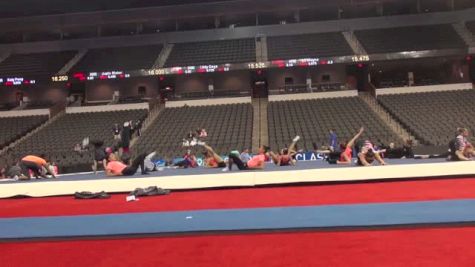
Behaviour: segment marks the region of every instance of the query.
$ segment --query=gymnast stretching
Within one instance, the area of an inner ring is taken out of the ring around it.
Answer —
[[[348,165],[352,163],[352,154],[353,150],[352,149],[357,139],[361,136],[364,131],[364,129],[365,128],[361,127],[356,135],[349,141],[347,143],[345,146],[344,152],[343,150],[340,155],[339,160],[336,161],[337,164],[341,164]]]
[[[30,171],[31,171],[37,180],[39,177],[46,178],[47,178],[46,174],[50,173],[53,178],[56,178],[53,169],[50,164],[45,158],[44,160],[44,155],[40,155],[40,157],[33,155],[27,155],[21,159],[20,164],[23,174],[22,179],[31,179]]]
[[[146,172],[144,161],[147,156],[146,153],[141,154],[135,158],[131,165],[127,165],[118,159],[117,154],[111,153],[108,157],[108,162],[106,168],[106,172],[107,176],[127,176],[134,175],[137,171],[140,166],[143,175],[148,174],[147,170]]]
[[[457,134],[456,138],[452,140],[449,144],[449,148],[450,152],[449,160],[456,161],[466,161],[471,160],[472,157],[475,156],[473,146],[467,139],[469,135],[469,133],[468,129],[464,128],[458,128],[457,130]]]
[[[358,156],[357,165],[362,166],[371,166],[375,159],[382,165],[386,165],[385,161],[384,161],[380,155],[380,151],[375,150],[373,145],[369,140],[365,140],[359,150]]]
[[[328,150],[317,150],[317,147],[315,143],[313,144],[315,149],[317,153],[321,153],[326,154],[328,155],[327,160],[330,164],[335,164],[350,165],[352,162],[352,156],[353,148],[357,139],[359,138],[364,131],[364,127],[361,127],[356,135],[342,147],[343,151],[340,153],[332,151],[332,149]]]
[[[467,161],[472,159],[475,155],[474,147],[468,140],[469,133],[468,129],[464,128],[457,128],[456,137],[452,139],[449,143],[447,152],[439,154],[417,155],[414,156],[415,159],[426,159],[441,158],[445,158],[449,161]]]
[[[287,148],[281,149],[281,151],[277,154],[272,151],[269,151],[269,154],[273,161],[275,165],[280,166],[286,166],[295,165],[296,163],[295,159],[294,161],[294,157],[297,153],[297,152],[295,148],[296,144],[300,138],[300,136],[296,136],[292,141],[291,145]]]
[[[207,150],[203,152],[204,158],[205,156],[204,162],[204,166],[208,168],[225,168],[226,164],[222,158],[214,151],[212,147],[203,143],[203,147]]]
[[[239,156],[234,153],[230,153],[229,155],[228,170],[232,171],[233,163],[237,166],[239,170],[253,170],[264,169],[267,156],[268,152],[270,148],[264,145],[263,145],[259,147],[258,155],[253,156],[247,163],[245,163],[241,160]]]
[[[190,149],[188,149],[183,157],[183,160],[180,161],[174,164],[173,163],[173,167],[178,168],[194,168],[198,167],[198,165],[196,157],[192,152]]]

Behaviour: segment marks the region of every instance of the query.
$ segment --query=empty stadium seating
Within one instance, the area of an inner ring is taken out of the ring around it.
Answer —
[[[271,147],[275,150],[282,148],[289,144],[295,135],[300,135],[302,138],[297,147],[308,150],[313,150],[312,142],[316,142],[317,146],[329,145],[329,129],[335,129],[340,142],[344,142],[352,138],[361,126],[365,126],[365,131],[361,139],[369,138],[376,144],[394,142],[401,143],[402,141],[395,133],[391,131],[385,123],[358,97],[346,97],[342,98],[337,98],[317,100],[282,101],[269,103],[268,117],[269,133],[269,140]]]
[[[251,148],[252,122],[252,108],[251,104],[233,104],[231,105],[224,105],[174,108],[166,108],[144,133],[134,148],[137,151],[150,151],[155,149],[160,157],[171,158],[184,154],[185,150],[182,146],[182,141],[189,132],[198,128],[205,128],[209,136],[204,140],[215,149],[217,153],[228,153],[233,149]],[[195,152],[200,152],[204,149],[200,147],[195,147]]]
[[[14,76],[25,77],[32,77],[54,75],[76,54],[76,51],[64,51],[62,52],[34,53],[32,54],[16,54],[10,55],[7,59],[0,63],[0,73],[2,77]]]
[[[111,71],[114,70],[134,70],[151,68],[164,46],[156,44],[158,45],[126,47],[111,48],[95,49],[89,50],[85,56],[72,68],[71,72]]]
[[[353,52],[341,33],[336,33],[307,34],[299,35],[267,37],[268,56],[270,60],[283,59],[295,59],[311,57],[340,56],[353,54]]]
[[[236,39],[234,40],[210,41],[206,42],[184,43],[179,43],[175,44],[173,49],[167,60],[166,65],[167,67],[180,66],[189,66],[215,64],[235,63],[252,62],[256,62],[255,47],[255,39]]]
[[[450,25],[447,25],[420,26],[402,27],[398,28],[380,29],[356,31],[355,33],[358,39],[368,53],[402,52],[403,51],[415,51],[437,49],[441,49],[462,48],[466,47],[465,43]]]
[[[472,133],[475,129],[475,109],[473,109],[472,104],[475,99],[475,90],[461,90],[459,91],[435,92],[404,94],[399,94],[379,96],[378,101],[394,116],[419,140],[428,145],[435,145],[446,146],[454,136],[457,127],[466,127],[470,129]]]
[[[0,132],[0,147],[3,147],[8,144],[24,135],[28,132],[37,127],[49,119],[47,115],[40,115],[38,116],[11,117],[0,118],[0,123],[2,126]]]
[[[26,139],[15,146],[8,156],[8,161],[13,162],[28,154],[46,154],[51,160],[56,162],[64,171],[69,169],[82,170],[88,170],[89,166],[92,162],[92,152],[86,152],[81,154],[73,151],[74,145],[81,142],[83,138],[88,137],[95,140],[104,140],[106,146],[112,145],[113,141],[113,136],[112,129],[115,122],[121,124],[125,121],[142,119],[147,115],[147,110],[135,110],[79,113],[67,114],[60,117],[35,134]]]

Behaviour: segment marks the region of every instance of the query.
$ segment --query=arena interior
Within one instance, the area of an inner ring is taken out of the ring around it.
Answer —
[[[20,0],[0,3],[0,266],[411,266],[475,266],[475,255],[470,245],[475,241],[475,58],[475,1],[471,0],[159,0],[98,0],[94,1]]]

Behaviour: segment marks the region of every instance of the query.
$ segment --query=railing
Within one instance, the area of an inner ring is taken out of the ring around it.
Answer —
[[[65,101],[62,102],[56,103],[55,105],[49,108],[50,114],[50,118],[52,118],[59,114],[60,113],[66,110],[67,102]]]
[[[157,106],[161,105],[160,99],[158,98],[152,98],[148,101],[149,105],[149,109],[150,111],[155,110],[153,109],[157,108]]]
[[[98,106],[107,105],[111,102],[107,100],[105,101],[93,101],[93,102],[91,101],[82,103],[81,106]]]
[[[300,84],[286,85],[277,89],[273,89],[269,90],[269,94],[271,95],[288,94],[305,93],[320,92],[324,92],[337,91],[348,90],[347,86],[345,84],[341,83],[321,83],[317,84],[313,84],[310,88],[307,84]]]
[[[149,112],[148,116],[144,119],[140,128],[140,132],[144,132],[149,126],[160,112],[165,108],[165,105],[161,104],[159,100],[155,98],[149,101]],[[139,136],[139,132],[137,129],[133,134],[132,136],[131,147],[136,143],[137,139]]]
[[[386,110],[380,105],[376,99],[369,94],[364,92],[360,92],[359,95],[374,109],[372,110],[376,112],[376,114],[379,114],[381,118],[387,122],[399,136],[403,137],[403,139],[407,139],[409,138],[414,139],[409,132],[405,130],[403,126],[399,124],[395,118]],[[415,143],[418,140],[414,140]]]
[[[0,111],[6,111],[11,110],[16,107],[18,106],[18,104],[13,102],[10,103],[0,104]]]
[[[168,101],[179,100],[201,99],[215,98],[230,97],[237,97],[250,96],[250,91],[226,91],[216,90],[218,91],[209,92],[211,91],[192,92],[186,93],[176,94],[173,96],[168,98]]]
[[[378,88],[394,88],[405,87],[409,87],[408,80],[404,80],[403,79],[399,80],[383,80],[379,82],[379,84]],[[421,86],[434,85],[443,84],[437,80],[430,78],[422,78],[417,80],[411,85],[411,87],[416,86]]]
[[[141,96],[129,96],[125,97],[119,97],[117,104],[122,104],[135,103],[139,103],[148,102]]]

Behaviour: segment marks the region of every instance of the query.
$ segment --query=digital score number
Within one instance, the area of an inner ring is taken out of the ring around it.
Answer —
[[[352,61],[355,62],[361,62],[368,61],[370,60],[368,55],[362,55],[358,56],[352,56]]]
[[[52,79],[53,82],[59,82],[68,81],[69,79],[70,78],[66,75],[60,75],[58,76],[53,76]]]
[[[166,74],[166,73],[165,69],[150,69],[152,70],[148,70],[148,74],[154,76],[158,75],[162,75]]]
[[[249,69],[260,69],[265,68],[267,67],[265,62],[258,62],[254,63],[249,63],[248,66]]]

